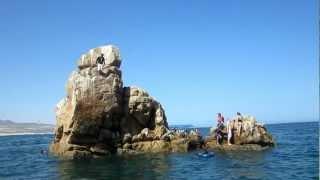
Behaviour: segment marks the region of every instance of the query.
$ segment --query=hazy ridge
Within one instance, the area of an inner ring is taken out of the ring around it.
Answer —
[[[53,133],[54,127],[54,125],[41,123],[19,123],[9,120],[0,120],[0,136],[9,135],[31,134],[48,134]]]

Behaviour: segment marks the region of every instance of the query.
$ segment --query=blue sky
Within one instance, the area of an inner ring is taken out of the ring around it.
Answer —
[[[248,0],[239,0],[217,1],[213,0],[191,1],[176,0],[150,1],[146,0],[132,1],[41,1],[1,0],[0,5],[0,48],[1,54],[0,79],[1,83],[0,94],[0,119],[9,119],[21,122],[36,121],[55,123],[54,106],[65,94],[65,83],[72,70],[76,68],[76,61],[81,54],[92,48],[105,44],[115,44],[120,48],[123,59],[122,66],[124,84],[142,87],[163,104],[170,124],[182,124],[209,125],[213,124],[216,112],[222,112],[229,118],[237,111],[256,116],[258,120],[267,123],[305,121],[319,120],[319,61],[318,46],[319,42],[318,15],[318,2],[314,0],[266,0],[262,1]]]

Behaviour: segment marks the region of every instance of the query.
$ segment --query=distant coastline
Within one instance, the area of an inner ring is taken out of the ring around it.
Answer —
[[[274,122],[270,123],[266,123],[266,125],[270,125],[283,124],[291,124],[306,123],[318,123],[320,122],[315,120],[313,121],[303,121],[289,122],[276,122],[278,123]]]
[[[23,135],[27,135],[46,134],[53,134],[54,130],[54,125],[49,124],[35,123],[19,123],[9,120],[0,120],[0,136],[6,136]]]

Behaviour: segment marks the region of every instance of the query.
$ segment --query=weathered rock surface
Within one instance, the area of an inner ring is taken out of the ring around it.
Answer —
[[[232,121],[231,119],[229,126],[232,130],[233,135],[231,139],[232,145],[227,145],[227,126],[224,127],[223,132],[224,136],[221,146],[216,143],[215,130],[217,129],[211,128],[210,132],[210,136],[205,139],[206,146],[210,149],[216,150],[231,151],[236,151],[255,150],[255,151],[259,150],[263,150],[267,148],[275,145],[274,139],[272,137],[267,131],[266,127],[264,125],[257,123],[256,119],[252,116],[243,116],[242,121],[238,121],[235,117]]]
[[[188,151],[200,148],[203,143],[202,136],[199,134],[193,134],[192,132],[188,133],[184,132],[185,133],[180,133],[173,131],[163,129],[163,126],[157,126],[154,130],[150,130],[146,128],[142,130],[139,134],[133,136],[129,143],[127,143],[119,150],[121,153],[128,152],[129,154],[148,153],[167,152],[165,153],[172,152],[188,152]]]
[[[154,153],[161,152],[184,152],[199,147],[201,141],[201,137],[193,134],[181,134],[169,131],[165,112],[162,106],[143,89],[136,87],[123,87],[120,68],[121,60],[119,49],[111,45],[94,48],[79,58],[78,62],[78,69],[72,72],[67,82],[66,90],[68,94],[57,104],[56,111],[56,119],[57,121],[54,140],[50,147],[50,151],[58,155],[71,158],[84,158],[107,155],[112,153],[127,154],[133,154],[150,152]],[[96,59],[102,53],[105,55],[106,63],[100,73],[96,68]]]

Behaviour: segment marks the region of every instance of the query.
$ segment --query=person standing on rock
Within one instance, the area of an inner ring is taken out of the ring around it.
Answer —
[[[231,140],[231,139],[233,135],[234,121],[232,120],[228,120],[227,123],[227,137],[228,145],[232,145]]]
[[[216,143],[219,145],[223,137],[223,133],[222,131],[224,127],[224,118],[221,113],[218,113],[217,120],[218,124],[217,122],[216,137]]]
[[[101,72],[102,70],[103,65],[105,64],[105,60],[104,55],[102,52],[101,54],[97,59],[96,61],[98,72]]]
[[[243,117],[240,112],[237,112],[236,115],[235,119],[237,126],[238,136],[242,135],[241,134],[242,129]]]
[[[217,120],[218,124],[223,124],[224,122],[224,118],[221,113],[218,113]]]

